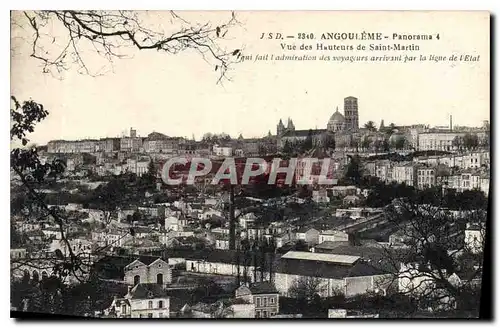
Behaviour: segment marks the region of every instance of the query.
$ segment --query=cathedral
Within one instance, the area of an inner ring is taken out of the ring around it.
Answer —
[[[358,103],[357,98],[351,96],[344,99],[344,114],[340,113],[337,106],[336,110],[330,118],[327,124],[327,131],[332,132],[356,132],[359,130],[359,126]],[[276,133],[278,137],[284,136],[285,134],[290,135],[295,133],[295,127],[293,122],[289,117],[288,119],[286,128],[281,119],[278,124]]]
[[[359,131],[359,126],[358,105],[357,98],[353,97],[346,97],[344,100],[344,114],[339,112],[338,107],[327,123],[326,129],[296,130],[293,121],[288,117],[286,128],[281,118],[277,126],[276,134],[278,139],[278,148],[283,147],[284,143],[287,142],[303,141],[310,135],[318,142],[328,134],[334,134],[339,137],[344,136],[352,136],[352,134]]]
[[[357,132],[359,129],[359,124],[358,105],[357,98],[353,97],[346,97],[344,100],[344,116],[340,113],[337,107],[335,112],[330,118],[327,125],[327,130],[333,132]]]

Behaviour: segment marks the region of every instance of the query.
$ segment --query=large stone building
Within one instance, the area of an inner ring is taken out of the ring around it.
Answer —
[[[359,130],[359,122],[358,103],[357,98],[351,96],[344,99],[344,116],[340,113],[337,106],[336,112],[330,117],[327,125],[327,129],[332,132],[347,132],[345,131],[355,132]]]
[[[344,99],[344,114],[340,113],[338,107],[327,122],[326,129],[318,129],[296,130],[292,119],[288,118],[287,124],[286,128],[281,119],[278,123],[276,133],[278,140],[278,148],[282,149],[287,142],[290,143],[302,142],[306,140],[309,135],[311,135],[315,144],[321,143],[329,137],[333,137],[334,133],[336,141],[337,135],[341,136],[351,136],[359,131],[359,124],[358,101],[356,97],[349,96]]]
[[[435,132],[425,132],[419,133],[418,138],[418,150],[424,151],[429,150],[449,151],[454,149],[453,140],[457,137],[463,137],[465,134],[465,132],[441,131],[437,131]]]
[[[136,130],[131,128],[130,131],[130,135],[127,137],[122,137],[120,140],[120,150],[123,152],[137,152],[141,149],[143,145],[143,141],[142,138],[137,136],[137,134]]]
[[[171,270],[167,262],[158,257],[159,258],[141,256],[124,268],[124,281],[130,285],[136,285],[140,283],[155,283],[163,286],[170,283],[172,279],[172,275]]]

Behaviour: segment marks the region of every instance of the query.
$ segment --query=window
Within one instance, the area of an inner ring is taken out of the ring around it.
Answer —
[[[148,309],[152,309],[153,307],[153,302],[152,301],[148,301]]]
[[[263,318],[267,318],[267,311],[263,311]]]
[[[164,274],[161,273],[157,274],[157,284],[163,284],[163,275]]]
[[[158,308],[163,308],[163,301],[159,301],[158,304]]]
[[[122,314],[125,314],[127,311],[127,306],[126,305],[122,305],[122,309],[121,310]]]
[[[158,317],[161,318],[163,318],[163,313],[158,313]]]
[[[259,307],[260,307],[261,301],[260,297],[256,297],[256,306]]]
[[[135,276],[134,277],[134,285],[136,285],[140,283],[140,277],[141,276],[137,275]]]
[[[256,311],[256,318],[260,318],[260,311]]]
[[[266,307],[267,305],[267,297],[263,297],[263,306]]]
[[[148,318],[153,318],[153,313],[148,313]]]
[[[274,304],[275,303],[275,299],[276,298],[272,297],[269,299],[270,303],[270,304]]]

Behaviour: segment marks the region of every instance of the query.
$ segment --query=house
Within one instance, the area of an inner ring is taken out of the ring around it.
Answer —
[[[262,281],[260,282],[256,282],[247,287],[244,285],[240,286],[235,292],[235,298],[244,300],[255,305],[255,318],[266,318],[271,317],[279,313],[279,294],[274,285],[268,281]]]
[[[357,191],[357,188],[354,186],[334,186],[327,189],[331,194],[334,197],[342,197],[342,198],[348,195],[355,195]]]
[[[159,257],[144,256],[140,256],[124,268],[124,281],[130,285],[136,285],[140,283],[155,283],[161,285],[166,285],[171,283],[172,279],[172,273],[169,264]]]
[[[107,246],[121,247],[124,243],[133,238],[130,235],[128,230],[124,230],[112,228],[107,229],[102,231],[93,231],[91,235],[92,241],[102,247]]]
[[[280,248],[289,243],[294,241],[296,236],[296,233],[290,232],[277,232],[279,233],[271,234],[265,234],[264,237],[269,243],[273,241],[276,248]]]
[[[280,295],[290,296],[290,288],[294,286],[301,281],[311,282],[317,285],[317,293],[322,297],[328,297],[341,294],[347,297],[351,297],[369,292],[383,291],[387,289],[391,286],[393,275],[363,260],[358,256],[335,254],[318,253],[290,251],[280,258],[279,264],[275,276],[275,285]]]
[[[327,196],[327,192],[326,189],[322,189],[324,190],[313,190],[312,195],[312,200],[317,203],[328,203],[330,202],[330,198]]]
[[[417,166],[412,162],[399,162],[394,165],[392,175],[393,173],[392,180],[401,184],[405,184],[408,186],[413,186],[417,187]]]
[[[213,217],[211,216],[222,217],[223,217],[224,214],[219,210],[214,209],[210,208],[208,208],[204,210],[200,217],[201,220],[207,220],[211,218]]]
[[[317,229],[304,227],[299,229],[296,233],[296,235],[295,239],[297,240],[301,240],[305,242],[309,245],[315,245],[319,243],[319,236],[320,232]]]
[[[253,213],[248,213],[241,216],[240,216],[239,220],[239,224],[242,229],[246,229],[251,225],[257,220],[257,216]]]
[[[46,239],[46,234],[40,230],[31,230],[27,232],[26,233],[27,238],[31,241],[44,241],[42,240]]]
[[[48,227],[41,230],[45,237],[51,239],[61,239],[62,237],[61,230],[55,227]]]
[[[166,218],[165,219],[165,229],[168,231],[180,231],[179,218],[175,216],[170,216]]]
[[[40,223],[36,222],[25,222],[21,221],[20,224],[20,231],[25,233],[33,231],[39,231],[42,227]]]
[[[187,203],[186,205],[187,215],[195,219],[200,219],[202,218],[203,210],[202,204],[198,203]]]
[[[122,298],[115,298],[109,308],[104,311],[105,317],[126,318],[170,318],[170,298],[161,285],[153,283],[139,283],[133,287],[129,287],[128,293]]]
[[[165,216],[165,207],[163,206],[153,206],[149,207],[138,207],[138,209],[137,210],[144,215],[156,218],[161,218]]]
[[[229,239],[230,239],[228,234],[216,234],[215,237],[215,247],[216,249],[225,250],[229,250]],[[240,239],[236,238],[235,243],[237,248],[238,247],[240,246]]]
[[[102,221],[104,220],[106,216],[104,211],[103,210],[95,209],[81,209],[80,212],[86,213],[88,214],[88,218],[83,221],[87,221],[92,222],[97,221]]]
[[[326,241],[330,241],[334,242],[338,241],[342,241],[346,242],[349,241],[349,235],[346,233],[341,231],[331,230],[323,230],[319,235],[319,244],[320,244]]]
[[[330,253],[334,254],[335,253],[335,249],[340,246],[349,245],[350,241],[325,241],[315,246],[314,246],[311,251],[315,253]]]
[[[91,254],[94,248],[92,242],[84,239],[80,239],[71,239],[66,242],[62,240],[58,240],[54,239],[49,246],[49,251],[53,252],[59,249],[64,256],[69,256],[70,252],[67,244],[68,242],[71,249],[71,251],[75,254],[83,255],[87,255]]]
[[[261,240],[263,237],[265,233],[265,228],[261,227],[258,226],[252,223],[247,226],[246,230],[241,230],[241,235],[242,239],[255,240]]]
[[[133,227],[134,235],[134,237],[139,238],[147,238],[152,236],[153,235],[158,233],[148,227],[140,226],[135,226],[137,227]]]
[[[24,248],[20,249],[20,248],[16,249],[10,249],[10,258],[13,259],[22,259],[26,258],[26,249]]]

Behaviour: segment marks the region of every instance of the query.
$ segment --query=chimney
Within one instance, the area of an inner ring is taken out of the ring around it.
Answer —
[[[451,114],[450,116],[450,125],[449,129],[450,127],[450,131],[453,131],[452,116]]]

